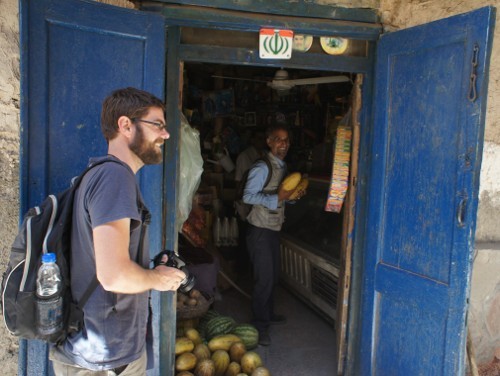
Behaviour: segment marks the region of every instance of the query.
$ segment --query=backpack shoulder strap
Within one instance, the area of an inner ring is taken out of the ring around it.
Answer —
[[[261,158],[266,164],[268,168],[268,174],[265,181],[264,185],[264,189],[269,184],[272,176],[272,167],[271,163],[267,155],[262,158]]]
[[[71,182],[72,186],[75,189],[79,186],[84,176],[92,169],[104,163],[109,162],[113,162],[121,165],[123,163],[111,157],[107,157],[94,162],[89,164],[84,171],[80,173],[81,174],[73,178]]]
[[[96,274],[95,273],[89,285],[85,291],[83,295],[77,304],[80,309],[83,310],[83,309],[86,304],[88,300],[99,284]]]

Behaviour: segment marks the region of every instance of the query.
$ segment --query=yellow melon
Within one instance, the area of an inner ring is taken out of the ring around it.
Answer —
[[[262,361],[260,357],[257,353],[253,351],[248,351],[250,352],[245,353],[241,359],[241,365],[243,372],[249,375],[251,375],[254,370],[259,367],[263,365]]]
[[[177,337],[175,343],[175,355],[178,355],[186,352],[190,352],[194,349],[194,345],[193,341],[186,337]]]
[[[281,184],[282,188],[287,191],[291,191],[295,189],[299,183],[301,179],[301,173],[297,172],[295,172],[290,174],[285,178]]]
[[[289,200],[293,200],[297,199],[300,191],[305,191],[307,188],[309,184],[309,180],[306,178],[302,178],[292,194],[289,198]]]
[[[230,363],[230,359],[229,355],[227,351],[221,350],[216,350],[212,355],[211,359],[213,360],[215,367],[215,375],[218,376],[223,376],[227,369]]]
[[[189,353],[184,353],[179,355],[176,360],[175,363],[175,369],[178,371],[187,371],[191,370],[195,368],[197,362],[197,358],[194,354],[187,352]]]

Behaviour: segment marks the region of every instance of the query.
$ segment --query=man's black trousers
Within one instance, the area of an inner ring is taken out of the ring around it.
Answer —
[[[248,224],[247,231],[247,247],[250,259],[253,265],[254,286],[252,299],[253,323],[259,331],[265,329],[269,326],[271,318],[274,313],[274,289],[279,280],[280,264],[280,240],[279,231],[275,231],[258,227]]]

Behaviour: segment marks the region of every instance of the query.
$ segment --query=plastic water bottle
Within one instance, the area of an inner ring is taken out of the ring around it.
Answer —
[[[61,297],[62,285],[60,271],[56,263],[56,255],[53,253],[47,253],[42,256],[42,264],[38,270],[37,279],[37,288],[36,292],[37,298],[37,310],[36,315],[38,331],[40,335],[50,335],[62,329],[63,322],[62,309],[62,295]]]

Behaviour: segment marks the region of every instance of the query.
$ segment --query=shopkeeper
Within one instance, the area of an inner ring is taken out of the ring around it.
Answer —
[[[253,319],[252,324],[259,330],[259,344],[265,346],[270,345],[269,325],[274,324],[283,324],[287,321],[283,315],[279,315],[274,312],[274,289],[279,280],[280,262],[280,239],[279,234],[284,218],[284,208],[285,202],[294,191],[285,191],[280,185],[285,176],[287,171],[285,159],[290,146],[289,133],[286,125],[276,125],[269,128],[266,132],[266,143],[270,150],[267,154],[271,167],[271,172],[265,161],[259,161],[253,165],[249,173],[243,196],[243,203],[253,205],[247,219],[247,247],[253,267],[254,284],[252,302]],[[269,182],[265,185],[269,173],[271,176]],[[299,192],[298,198],[302,197],[305,192]]]

